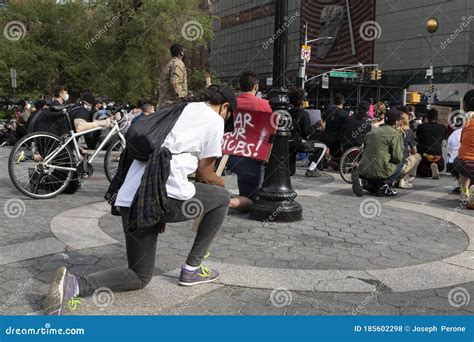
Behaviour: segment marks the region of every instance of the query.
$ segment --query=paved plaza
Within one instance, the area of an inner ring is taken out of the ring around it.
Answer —
[[[305,178],[301,167],[292,181],[303,209],[303,221],[291,223],[259,222],[249,220],[248,214],[231,211],[211,249],[207,264],[222,271],[221,279],[216,283],[188,288],[176,285],[178,272],[188,253],[195,233],[191,229],[191,222],[168,224],[166,232],[159,236],[154,278],[144,290],[112,294],[105,288],[85,300],[71,314],[86,315],[217,315],[351,315],[466,315],[474,312],[474,260],[474,212],[458,208],[458,195],[450,193],[451,178],[445,174],[440,180],[416,179],[414,190],[400,190],[396,198],[354,197],[349,184],[343,182],[336,172],[329,171],[319,178]],[[42,314],[41,303],[55,269],[64,264],[74,272],[83,274],[127,264],[120,217],[111,217],[108,206],[102,199],[108,184],[99,164],[94,165],[96,172],[75,195],[61,195],[49,200],[32,200],[21,195],[10,182],[7,170],[9,148],[0,148],[0,199],[1,209],[0,250],[0,314]],[[235,193],[237,189],[235,176],[227,176],[226,187]]]

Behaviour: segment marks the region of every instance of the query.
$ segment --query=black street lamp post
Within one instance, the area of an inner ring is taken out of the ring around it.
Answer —
[[[298,194],[292,189],[289,167],[289,143],[291,123],[291,117],[288,111],[289,107],[288,91],[285,86],[286,80],[286,46],[287,34],[284,21],[287,14],[287,0],[275,0],[275,20],[274,37],[275,35],[273,54],[273,84],[270,93],[270,104],[274,113],[279,113],[280,117],[278,124],[278,128],[273,141],[273,146],[269,161],[265,168],[265,176],[262,188],[259,193],[259,198],[252,207],[251,214],[251,218],[256,220],[269,222],[273,221],[290,222],[297,221],[302,219],[302,208],[300,204],[294,200]]]

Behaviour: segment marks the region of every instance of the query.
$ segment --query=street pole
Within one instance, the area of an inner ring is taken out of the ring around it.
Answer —
[[[418,34],[418,37],[422,38],[426,41],[430,48],[430,64],[429,73],[427,70],[426,78],[430,79],[429,80],[429,87],[427,109],[431,109],[432,104],[434,99],[433,97],[434,90],[433,86],[432,81],[434,77],[433,64],[433,48],[431,43],[424,35]],[[432,34],[437,31],[439,24],[437,18],[429,18],[425,23],[425,27],[430,34]]]
[[[300,66],[301,69],[300,76],[302,80],[301,83],[301,87],[304,91],[305,87],[306,77],[306,69],[307,61],[303,60],[301,65]],[[307,45],[313,42],[324,39],[333,39],[333,37],[322,37],[314,39],[308,40],[308,29],[307,31],[308,24],[309,23],[305,22],[305,32],[304,45]]]
[[[306,60],[303,60],[303,64],[302,69],[303,67],[302,78],[302,86],[301,86],[303,90],[305,89],[305,85],[306,71]],[[307,28],[308,24],[309,23],[305,22],[305,32],[304,45],[307,45],[308,43],[308,38],[307,34],[308,30]]]
[[[250,218],[255,220],[269,222],[277,221],[284,222],[290,222],[297,221],[302,219],[302,207],[295,199],[297,195],[293,189],[291,183],[289,164],[289,139],[291,135],[290,129],[291,125],[291,116],[289,113],[289,104],[288,91],[286,87],[286,50],[287,30],[284,30],[282,34],[277,34],[284,25],[284,19],[287,13],[287,0],[275,0],[275,20],[274,31],[277,38],[274,43],[273,56],[273,84],[270,93],[270,104],[274,113],[278,112],[280,116],[278,128],[273,140],[273,145],[269,160],[265,167],[265,175],[262,187],[259,193],[259,199],[254,202],[250,214]]]

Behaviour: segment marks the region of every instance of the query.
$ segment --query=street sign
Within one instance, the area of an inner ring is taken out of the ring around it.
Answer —
[[[16,69],[12,69],[14,68],[10,69],[11,78],[11,82],[12,88],[17,88],[17,78]]]
[[[331,71],[329,75],[332,77],[345,78],[356,78],[358,77],[358,73],[357,72],[347,71]]]
[[[267,78],[266,80],[266,84],[267,86],[271,86],[273,82],[273,78]]]
[[[322,88],[324,89],[328,89],[329,87],[329,78],[328,74],[326,74],[322,76]]]
[[[302,45],[301,52],[301,59],[308,62],[309,60],[310,62],[311,54],[311,46],[307,45]]]

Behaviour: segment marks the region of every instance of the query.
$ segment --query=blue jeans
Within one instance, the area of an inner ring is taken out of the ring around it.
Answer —
[[[252,200],[257,200],[258,192],[263,182],[264,174],[264,168],[263,164],[259,161],[254,159],[242,157],[230,156],[228,163],[228,171],[236,173],[238,183],[239,195],[246,197]]]
[[[397,181],[399,179],[402,172],[404,166],[405,160],[402,160],[397,166],[396,171],[392,175],[388,177],[386,181],[391,185]]]

